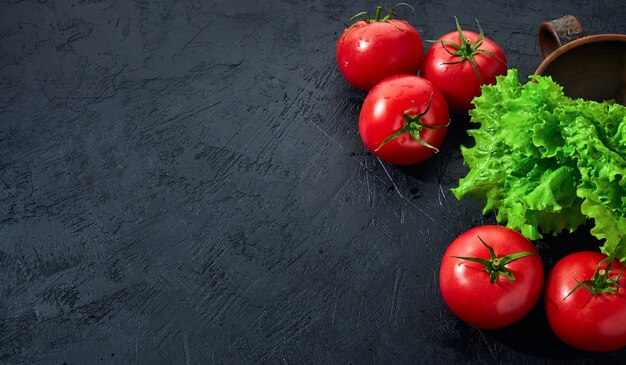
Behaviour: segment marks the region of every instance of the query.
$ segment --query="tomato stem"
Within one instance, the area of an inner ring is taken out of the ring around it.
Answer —
[[[384,22],[389,24],[400,30],[404,30],[393,23],[389,20],[396,18],[397,16],[396,8],[399,6],[403,6],[408,7],[411,11],[412,14],[415,10],[414,7],[404,2],[400,2],[393,6],[387,15],[381,18],[383,7],[378,5],[376,8],[375,14],[373,19],[367,11],[363,11],[356,14],[352,16],[349,20],[350,21],[357,19],[347,30],[344,34],[344,36],[361,20],[368,24],[375,22]]]
[[[563,299],[564,301],[577,290],[581,288],[585,289],[588,292],[593,295],[597,295],[602,293],[613,294],[617,294],[620,288],[618,281],[623,273],[626,266],[622,267],[621,271],[615,277],[610,277],[609,273],[612,267],[615,257],[615,256],[620,246],[619,244],[612,253],[604,259],[599,262],[591,279],[582,281],[575,280],[577,284],[572,291],[567,294]],[[601,269],[601,266],[606,263],[605,267]]]
[[[376,22],[380,21],[380,17],[383,9],[382,6],[377,6],[376,9],[375,16],[373,21]]]
[[[479,263],[485,266],[484,271],[489,274],[491,283],[495,284],[500,275],[507,277],[509,282],[515,282],[515,277],[511,271],[505,266],[509,263],[528,256],[535,255],[535,253],[527,251],[518,252],[500,257],[497,256],[493,248],[486,243],[478,234],[478,238],[483,245],[489,250],[490,258],[489,260],[476,257],[451,256],[451,257],[463,260]]]
[[[466,39],[461,28],[457,18],[454,16],[457,31],[459,35],[459,44],[453,42],[441,40],[430,42],[440,42],[444,50],[451,55],[459,58],[457,61],[447,62],[443,64],[455,64],[467,61],[470,63],[476,74],[480,83],[481,80],[481,76],[474,58],[478,54],[485,54],[495,58],[506,66],[506,64],[503,60],[493,53],[479,48],[484,39],[484,33],[477,19],[476,21],[479,31],[479,38],[472,44],[471,39]],[[450,51],[446,46],[452,47],[455,51]]]
[[[435,150],[436,154],[440,150],[422,139],[420,133],[424,129],[428,129],[435,130],[445,128],[450,124],[450,122],[442,126],[433,126],[424,124],[421,120],[422,117],[427,114],[431,106],[433,94],[431,92],[430,98],[425,110],[421,113],[413,116],[408,115],[412,108],[403,112],[404,124],[401,129],[398,130],[387,137],[375,150],[375,152],[379,150],[390,141],[399,137],[405,133],[408,133],[415,140],[426,147]]]

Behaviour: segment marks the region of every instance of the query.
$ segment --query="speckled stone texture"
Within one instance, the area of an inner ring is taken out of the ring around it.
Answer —
[[[441,153],[420,166],[401,168],[383,163],[366,151],[358,135],[357,120],[364,93],[349,88],[335,66],[335,42],[350,17],[363,10],[373,11],[377,1],[263,1],[1,0],[0,11],[0,364],[299,364],[534,363],[626,363],[626,352],[591,354],[568,349],[551,334],[540,306],[520,323],[499,331],[478,331],[459,321],[447,310],[438,293],[437,272],[441,255],[454,237],[473,226],[494,222],[492,215],[482,217],[479,202],[469,199],[458,202],[449,191],[466,172],[458,146],[470,143],[467,118],[455,116]],[[472,31],[478,17],[487,35],[500,44],[523,78],[532,73],[541,61],[535,35],[539,22],[574,13],[589,33],[626,33],[626,1],[415,1],[416,13],[398,10],[428,40],[453,30],[453,15]],[[584,231],[536,242],[549,269],[558,258],[576,250],[596,248],[596,242]]]

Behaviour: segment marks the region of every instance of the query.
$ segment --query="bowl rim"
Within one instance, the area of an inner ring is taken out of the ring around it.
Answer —
[[[602,34],[587,36],[577,39],[566,44],[560,47],[556,50],[550,54],[542,61],[534,73],[541,76],[546,69],[555,59],[568,52],[574,48],[580,45],[590,43],[594,43],[606,41],[620,41],[626,43],[626,34],[610,34]]]

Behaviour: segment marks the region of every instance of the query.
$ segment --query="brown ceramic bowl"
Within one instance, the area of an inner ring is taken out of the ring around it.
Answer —
[[[560,46],[558,38],[551,38],[543,23],[540,29],[539,39],[542,51],[546,48],[548,54],[538,68],[535,73],[539,75],[549,75],[564,88],[565,94],[571,97],[600,101],[613,99],[622,105],[626,105],[626,34],[606,34],[587,36],[570,41]],[[550,49],[553,44],[555,51]],[[570,29],[569,33],[573,33]]]

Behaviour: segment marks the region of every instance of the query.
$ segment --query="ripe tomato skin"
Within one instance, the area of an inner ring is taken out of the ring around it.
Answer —
[[[371,152],[383,160],[393,164],[402,165],[416,164],[427,159],[435,154],[435,150],[425,146],[411,137],[408,132],[388,142],[376,151],[386,138],[402,128],[404,124],[404,112],[409,111],[409,115],[416,115],[425,111],[432,94],[432,101],[428,113],[421,118],[422,123],[429,126],[442,127],[438,129],[423,128],[420,133],[421,139],[435,147],[439,147],[445,138],[449,117],[447,105],[443,96],[430,82],[418,76],[408,75],[398,75],[387,78],[375,86],[368,94],[362,106],[359,119],[359,132],[364,143]]]
[[[414,27],[405,21],[394,19],[389,20],[393,25],[386,22],[371,22],[359,21],[352,27],[345,30],[336,43],[336,57],[339,68],[345,79],[353,86],[362,90],[368,91],[379,82],[390,76],[402,74],[408,74],[415,75],[419,70],[422,58],[423,49],[421,37]]]
[[[422,65],[420,75],[428,79],[443,93],[451,110],[460,114],[465,114],[473,107],[471,103],[472,99],[481,94],[481,84],[495,84],[496,76],[506,74],[507,70],[506,59],[503,51],[497,44],[488,38],[484,38],[478,49],[488,51],[496,55],[500,60],[488,54],[478,53],[473,56],[481,77],[480,82],[469,60],[454,64],[445,64],[458,61],[459,57],[447,53],[457,51],[451,45],[443,45],[439,42],[434,42],[426,53]],[[438,39],[460,44],[460,38],[458,32],[454,30]],[[479,34],[469,31],[463,31],[464,37],[474,43],[478,40]]]
[[[454,240],[446,251],[440,267],[439,285],[444,301],[453,313],[467,323],[478,328],[487,329],[501,328],[517,321],[527,314],[537,302],[543,289],[544,277],[543,264],[534,245],[518,232],[503,226],[490,225],[477,227],[467,231]],[[484,265],[450,256],[476,257],[490,259],[489,251],[480,241],[479,236],[493,248],[498,257],[518,252],[528,251],[536,254],[510,262],[506,266],[516,278],[513,283],[501,274],[496,283],[491,283],[489,274],[483,271]]]
[[[574,288],[577,284],[576,280],[583,281],[591,279],[598,265],[606,256],[596,252],[583,251],[569,255],[560,260],[553,268],[547,277],[545,292],[545,308],[548,321],[553,331],[562,341],[575,348],[586,351],[603,352],[614,351],[626,346],[626,276],[621,276],[618,282],[620,288],[617,294],[603,293],[593,295],[583,288],[576,289],[569,297],[565,298]],[[609,273],[609,277],[613,277],[619,274],[623,267],[616,259]]]

